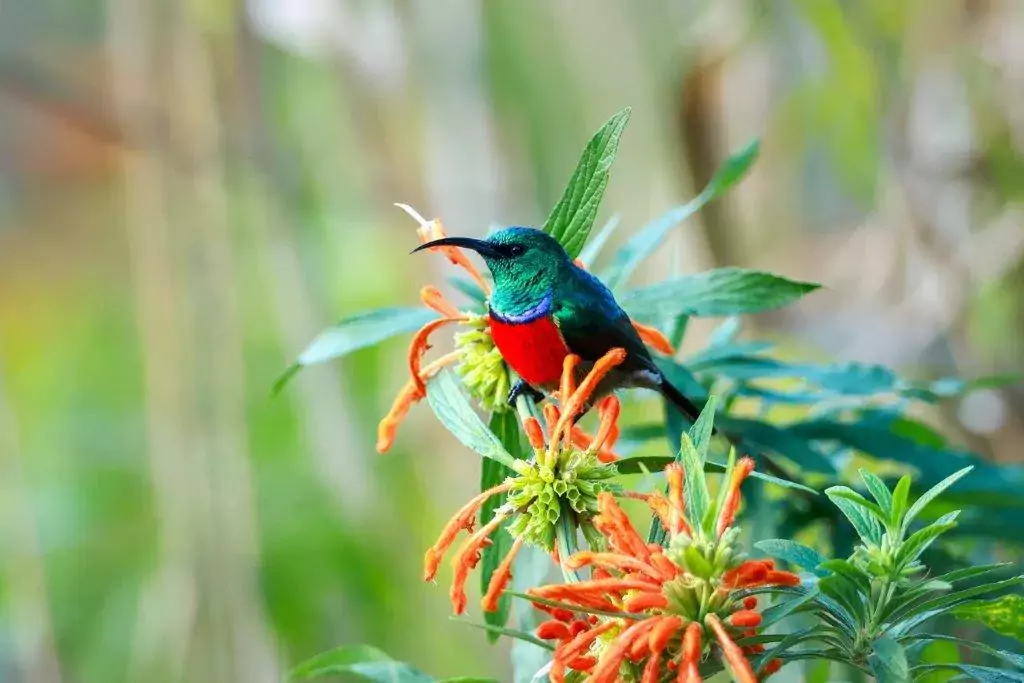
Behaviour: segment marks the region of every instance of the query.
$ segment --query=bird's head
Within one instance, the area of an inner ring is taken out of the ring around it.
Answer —
[[[441,246],[453,246],[475,251],[484,259],[493,276],[496,288],[511,287],[535,287],[556,276],[564,268],[572,265],[572,261],[563,247],[551,236],[540,230],[524,227],[509,227],[496,232],[484,240],[461,237],[447,237],[424,244],[413,251],[419,251]]]

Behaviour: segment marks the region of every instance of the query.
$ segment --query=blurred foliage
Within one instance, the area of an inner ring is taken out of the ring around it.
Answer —
[[[690,273],[721,265],[774,270],[827,285],[818,305],[755,320],[785,358],[811,347],[842,360],[893,364],[919,379],[1022,372],[1024,340],[1021,215],[1020,41],[1024,23],[1017,0],[910,2],[621,2],[602,0],[584,17],[568,3],[177,2],[9,0],[0,4],[0,526],[0,679],[15,681],[277,681],[294,663],[343,642],[369,642],[438,676],[487,672],[507,681],[506,650],[485,648],[486,636],[448,620],[444,593],[420,582],[419,552],[430,543],[446,511],[477,488],[479,472],[421,411],[386,459],[373,454],[374,427],[404,375],[402,344],[391,341],[303,375],[281,400],[267,398],[275,374],[327,323],[375,306],[412,305],[426,265],[405,258],[416,239],[394,200],[428,206],[458,233],[485,233],[488,222],[540,224],[557,200],[586,133],[627,102],[634,118],[604,204],[636,227],[692,195],[731,150],[762,136],[762,161],[721,220],[687,224],[641,276],[666,274],[673,249]],[[960,411],[931,407],[899,424],[924,462],[937,453],[931,427],[991,460],[1019,460],[1024,421],[1020,390],[1013,387],[965,399]],[[1019,512],[972,514],[970,501],[955,501],[963,510],[957,543],[939,558],[951,563],[1019,555]],[[710,163],[705,163],[686,131],[709,125]],[[839,519],[825,525],[828,544],[852,533]],[[643,405],[629,418],[650,423],[653,408]],[[766,494],[757,517],[773,517],[773,500]],[[694,324],[689,338],[704,341],[709,329]]]

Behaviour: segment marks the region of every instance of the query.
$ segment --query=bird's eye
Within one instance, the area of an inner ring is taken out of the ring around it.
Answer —
[[[515,244],[508,247],[508,252],[511,257],[518,257],[523,255],[526,251],[526,246]]]

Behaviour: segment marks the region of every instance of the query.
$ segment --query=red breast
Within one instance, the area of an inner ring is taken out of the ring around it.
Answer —
[[[490,315],[490,329],[496,346],[509,366],[532,387],[557,386],[561,377],[563,362],[569,351],[555,322],[548,314],[527,322],[507,322],[499,319],[494,315]]]

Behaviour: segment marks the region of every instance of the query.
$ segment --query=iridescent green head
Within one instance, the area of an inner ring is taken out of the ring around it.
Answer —
[[[494,278],[495,290],[491,300],[492,309],[506,315],[517,315],[534,308],[552,293],[554,284],[574,266],[572,260],[562,246],[548,234],[536,229],[523,227],[509,227],[496,232],[485,240],[459,237],[448,237],[422,245],[416,251],[438,246],[456,246],[477,252],[485,261]]]

